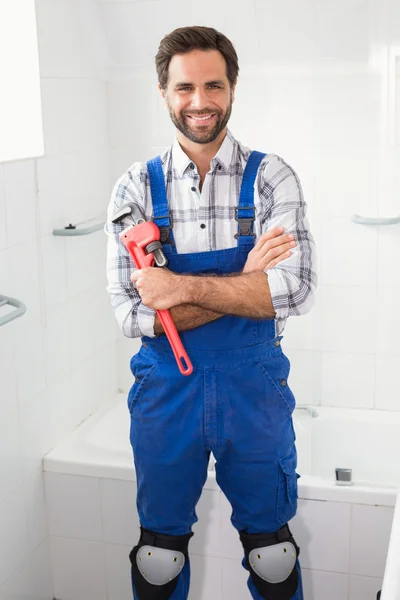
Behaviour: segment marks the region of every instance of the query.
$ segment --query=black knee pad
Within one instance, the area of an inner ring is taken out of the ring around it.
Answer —
[[[174,592],[178,581],[178,576],[188,558],[188,545],[193,533],[181,536],[174,536],[156,533],[141,527],[141,535],[137,546],[133,548],[129,555],[132,567],[133,584],[140,600],[168,600]],[[158,577],[155,571],[164,570],[163,576]],[[153,576],[147,573],[153,570]]]
[[[246,565],[256,589],[265,600],[290,600],[296,592],[299,582],[299,576],[296,563],[300,550],[295,541],[287,524],[276,532],[263,534],[249,534],[244,531],[240,532],[240,538],[245,551]]]

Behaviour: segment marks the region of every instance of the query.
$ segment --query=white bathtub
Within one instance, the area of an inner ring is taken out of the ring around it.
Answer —
[[[397,487],[400,483],[400,414],[364,410],[309,407],[295,409],[294,422],[297,436],[299,484],[299,510],[291,526],[300,543],[306,600],[376,600],[376,592],[381,589]],[[50,518],[50,533],[56,537],[58,545],[62,537],[74,538],[76,543],[88,543],[89,534],[82,534],[78,526],[72,534],[59,522],[69,509],[64,500],[69,482],[76,497],[80,482],[84,488],[92,477],[101,496],[97,502],[103,508],[116,484],[123,494],[130,481],[129,494],[133,495],[135,474],[129,436],[130,421],[125,395],[119,395],[114,401],[90,417],[67,439],[47,455],[44,460],[50,516],[55,513],[57,518]],[[211,461],[209,473],[199,508],[200,521],[195,525],[194,554],[205,570],[222,571],[221,591],[202,589],[192,596],[193,600],[244,600],[249,598],[244,585],[244,577],[238,565],[241,548],[229,523],[230,508],[219,489]],[[352,468],[354,485],[345,488],[335,484],[335,467]],[[95,539],[107,549],[109,545],[119,548],[122,541],[128,550],[128,539],[116,533],[103,539],[100,530]],[[113,579],[126,578],[125,593],[106,592],[103,597],[112,600],[128,600],[130,596],[126,569]],[[67,594],[72,600],[90,597],[87,580],[75,596],[69,589]],[[116,515],[121,509],[117,495],[106,510],[107,514]],[[125,520],[135,511],[133,499],[126,506]],[[78,580],[76,573],[62,573],[62,581]],[[64,490],[58,499],[57,488],[61,486]],[[133,545],[136,540],[133,533],[129,538]],[[80,504],[70,511],[80,511]],[[67,569],[65,559],[60,569]],[[63,600],[61,589],[56,596]],[[92,598],[99,597],[97,588]],[[207,576],[202,585],[207,587]],[[384,600],[392,600],[387,594]]]

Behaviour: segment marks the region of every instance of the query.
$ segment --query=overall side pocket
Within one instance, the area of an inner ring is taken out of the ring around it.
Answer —
[[[287,454],[279,459],[278,467],[279,471],[277,499],[276,516],[278,522],[282,525],[286,524],[296,513],[297,509],[298,490],[297,481],[300,476],[296,473],[297,459],[297,453],[294,443]]]

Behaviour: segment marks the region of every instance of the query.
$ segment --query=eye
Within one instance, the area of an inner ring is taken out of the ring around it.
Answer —
[[[209,88],[214,89],[221,89],[221,86],[220,86],[216,84],[212,84],[208,86]]]
[[[189,86],[184,86],[179,88],[178,87],[178,91],[187,91],[191,89],[191,87]]]

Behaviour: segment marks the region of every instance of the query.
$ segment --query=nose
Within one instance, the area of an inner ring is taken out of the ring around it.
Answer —
[[[208,97],[205,90],[201,88],[196,88],[192,96],[191,102],[192,108],[197,109],[195,110],[200,110],[204,109],[207,105],[209,101]]]

